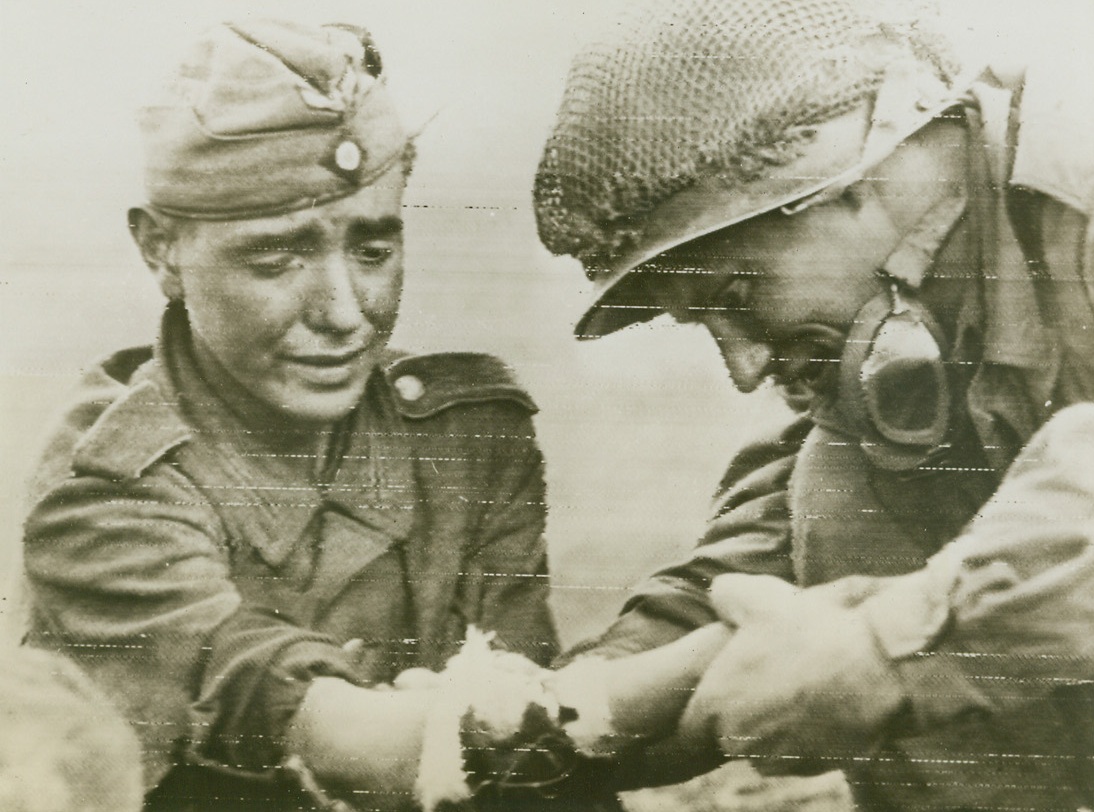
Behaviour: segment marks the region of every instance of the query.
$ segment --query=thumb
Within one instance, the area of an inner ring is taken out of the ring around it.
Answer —
[[[718,575],[713,581],[709,590],[711,603],[721,620],[729,625],[737,627],[757,622],[763,622],[788,614],[791,610],[791,601],[801,590],[776,576],[739,574]]]

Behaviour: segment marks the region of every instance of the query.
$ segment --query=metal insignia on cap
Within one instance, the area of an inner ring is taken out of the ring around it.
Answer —
[[[336,166],[343,171],[352,172],[356,170],[360,167],[362,160],[362,152],[360,147],[352,141],[347,140],[341,142],[337,147],[334,154],[334,158]]]
[[[413,375],[405,375],[396,379],[393,384],[399,395],[405,400],[411,402],[419,400],[425,393],[425,388],[423,382],[417,377]]]

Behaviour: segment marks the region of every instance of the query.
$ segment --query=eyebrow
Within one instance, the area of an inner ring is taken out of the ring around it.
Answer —
[[[402,233],[404,227],[402,217],[390,215],[379,218],[362,218],[351,223],[349,233],[352,238],[359,239],[372,239],[393,237]]]
[[[305,251],[317,248],[323,237],[322,230],[316,225],[310,224],[280,232],[266,232],[241,237],[232,247],[232,251],[237,254],[258,253],[269,251]]]
[[[305,252],[318,249],[324,238],[324,231],[318,224],[310,223],[281,232],[270,232],[244,236],[231,248],[235,254],[259,253],[267,251],[280,251]],[[379,218],[361,218],[351,222],[348,231],[350,237],[357,240],[387,238],[393,237],[403,232],[403,220],[396,216],[386,216]]]

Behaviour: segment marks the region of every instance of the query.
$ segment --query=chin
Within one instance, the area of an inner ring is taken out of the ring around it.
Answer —
[[[817,395],[811,388],[799,381],[787,384],[776,383],[775,388],[781,398],[791,410],[798,414],[802,414],[810,412]]]
[[[360,386],[328,392],[296,392],[282,399],[280,409],[290,421],[306,424],[325,424],[339,421],[351,413],[356,407],[363,396],[365,386],[363,382]]]

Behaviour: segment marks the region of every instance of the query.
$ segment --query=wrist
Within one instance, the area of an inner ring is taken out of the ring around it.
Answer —
[[[565,731],[572,739],[578,751],[588,755],[609,755],[614,749],[612,742],[619,733],[613,721],[612,702],[614,677],[617,670],[614,663],[595,656],[587,656],[577,660],[556,672],[547,675],[544,680],[545,687],[567,714],[576,717],[562,726]]]

